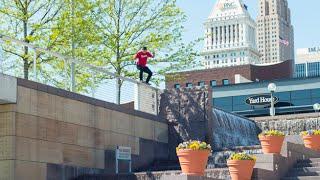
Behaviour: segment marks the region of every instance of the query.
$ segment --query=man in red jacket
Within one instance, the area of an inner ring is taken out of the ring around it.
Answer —
[[[143,47],[142,50],[138,51],[136,55],[135,54],[134,59],[138,59],[137,62],[137,69],[140,70],[140,80],[142,83],[143,79],[143,72],[147,73],[148,75],[148,76],[145,83],[150,85],[149,82],[153,73],[151,71],[147,66],[148,57],[149,58],[154,58],[154,55],[147,50],[147,47]]]

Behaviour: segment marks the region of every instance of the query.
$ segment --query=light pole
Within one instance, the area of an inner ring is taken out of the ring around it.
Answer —
[[[274,101],[274,97],[273,95],[276,90],[277,86],[276,88],[276,84],[272,83],[271,82],[268,86],[268,91],[270,92],[271,96],[271,103],[270,112],[270,116],[275,116],[275,112],[274,103],[275,103]]]
[[[315,112],[319,112],[320,110],[320,104],[318,103],[317,103],[313,105],[313,108]]]

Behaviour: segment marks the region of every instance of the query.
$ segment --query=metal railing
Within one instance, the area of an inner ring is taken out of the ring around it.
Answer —
[[[156,115],[158,114],[158,101],[159,89],[145,84],[139,81],[118,75],[109,71],[109,69],[105,67],[100,67],[86,63],[75,58],[68,57],[56,52],[32,45],[32,44],[3,35],[0,34],[0,73],[1,73],[21,78],[24,78],[25,65],[22,59],[24,58],[28,58],[27,62],[31,62],[28,67],[29,79],[33,81],[81,94],[108,102],[127,106],[148,113]],[[21,56],[21,54],[25,54],[26,46],[28,49],[28,57]]]

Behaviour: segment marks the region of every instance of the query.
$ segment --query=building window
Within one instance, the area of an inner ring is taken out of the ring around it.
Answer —
[[[210,82],[210,86],[213,87],[217,85],[217,84],[216,80],[211,80]]]
[[[180,88],[180,84],[175,84],[174,87],[175,89],[179,89]]]
[[[200,81],[199,83],[198,81],[198,86],[203,87],[205,86],[205,81]]]
[[[229,80],[227,79],[223,79],[222,82],[223,85],[229,85]]]
[[[186,87],[188,88],[192,88],[193,84],[192,86],[192,83],[186,83]]]

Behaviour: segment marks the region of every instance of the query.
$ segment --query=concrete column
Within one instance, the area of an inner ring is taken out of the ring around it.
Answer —
[[[230,45],[228,44],[230,44],[229,41],[229,25],[226,25],[226,44]]]
[[[226,35],[225,30],[226,26],[224,26],[226,25],[222,26],[222,44],[224,44],[225,46],[226,42],[225,39]]]
[[[157,90],[140,83],[136,84],[135,83],[134,92],[134,109],[140,111],[145,112],[151,114],[157,115],[158,113],[158,94]]]
[[[1,74],[0,75],[0,104],[12,103],[16,103],[17,101],[17,79],[14,77]]]
[[[217,41],[218,39],[217,45],[220,45],[221,43],[221,38],[220,40],[221,34],[221,30],[220,32],[221,28],[220,27],[222,26],[218,26],[218,32],[217,37],[218,35]]]
[[[233,33],[234,29],[234,25],[232,23],[231,28],[231,37],[230,35],[231,39],[231,44],[233,47],[235,42],[234,41],[233,35],[234,37],[234,31]]]
[[[215,40],[216,36],[215,31],[215,27],[211,27],[211,36],[212,34],[211,39],[211,43],[212,41],[211,45],[214,46],[215,44]]]

